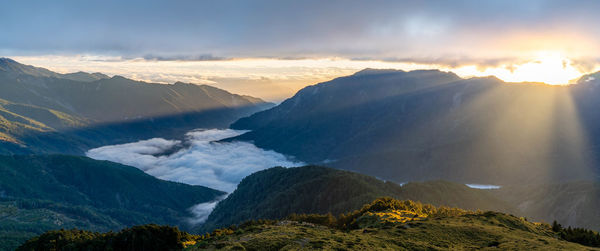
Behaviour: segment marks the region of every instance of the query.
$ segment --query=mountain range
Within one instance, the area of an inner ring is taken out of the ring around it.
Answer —
[[[83,73],[60,74],[45,69],[22,64],[7,58],[0,58],[0,153],[32,153],[47,152],[81,154],[87,149],[107,144],[122,143],[159,136],[166,137],[175,137],[195,128],[225,128],[237,119],[272,106],[273,105],[257,98],[234,94],[211,86],[190,84],[178,82],[174,84],[156,84],[133,80],[118,76],[109,77],[100,73]]]
[[[306,167],[287,168],[277,167],[257,172],[247,177],[239,184],[237,189],[224,200],[219,202],[206,221],[201,227],[201,231],[210,231],[251,220],[264,219],[282,219],[293,213],[300,214],[322,214],[331,213],[335,215],[355,210],[379,197],[391,197],[399,199],[408,199],[441,206],[451,206],[474,210],[493,210],[513,213],[517,211],[507,203],[491,195],[488,191],[470,188],[465,185],[444,181],[433,181],[421,183],[408,183],[401,186],[392,182],[385,182],[372,177],[352,172],[317,166],[304,166]]]
[[[595,108],[599,106],[600,82],[591,76],[583,76],[577,85],[554,86],[538,83],[507,83],[493,77],[463,79],[452,73],[435,70],[400,71],[366,69],[353,75],[306,87],[277,106],[241,119],[232,124],[231,128],[251,131],[230,140],[250,141],[258,146],[293,156],[302,161],[355,171],[397,182],[444,179],[465,183],[504,184],[520,184],[599,179],[597,164],[600,153],[597,147],[600,143],[600,118]]]
[[[353,172],[317,166],[289,168],[276,167],[257,172],[247,177],[239,184],[237,189],[217,205],[206,221],[200,228],[201,232],[241,223],[248,220],[265,219],[282,219],[291,214],[323,214],[330,213],[337,215],[348,211],[357,210],[363,205],[379,197],[391,197],[396,199],[418,201],[438,206],[447,206],[473,210],[489,210],[523,216],[533,220],[550,223],[556,221],[566,226],[581,227],[600,230],[600,216],[595,208],[600,208],[600,182],[577,182],[519,185],[508,186],[495,189],[475,189],[462,184],[442,180],[421,182],[410,182],[402,185]]]

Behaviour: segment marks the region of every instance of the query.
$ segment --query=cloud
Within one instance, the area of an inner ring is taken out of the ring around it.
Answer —
[[[191,207],[189,210],[192,213],[193,217],[187,219],[187,222],[192,226],[200,224],[205,222],[208,217],[213,210],[220,201],[226,198],[226,196],[223,196],[218,199],[214,201],[203,203],[198,204]]]
[[[116,162],[136,167],[151,175],[161,179],[208,187],[228,192],[232,192],[243,178],[257,171],[276,166],[290,167],[303,165],[303,163],[294,161],[279,153],[261,149],[248,142],[214,142],[218,140],[235,136],[245,132],[228,129],[224,130],[212,129],[210,130],[198,130],[187,133],[184,141],[157,138],[125,144],[106,146],[89,150],[86,155],[91,158]],[[166,152],[172,152],[176,151],[169,155],[160,155]],[[209,204],[197,208],[208,208]]]
[[[322,1],[317,0],[295,1],[259,0],[250,2],[226,1],[169,1],[147,0],[118,1],[114,0],[96,1],[66,1],[56,4],[46,1],[12,1],[0,7],[0,21],[3,25],[0,40],[0,49],[17,56],[24,53],[45,54],[87,54],[116,55],[135,58],[150,55],[157,60],[170,59],[175,55],[203,55],[210,52],[209,57],[185,57],[181,60],[203,60],[256,57],[373,57],[424,58],[445,54],[460,56],[512,56],[511,51],[525,49],[574,49],[586,55],[596,50],[600,34],[594,25],[600,21],[596,11],[600,6],[599,1],[579,1],[575,4],[566,0],[514,0],[404,1],[383,0],[365,1],[344,0]],[[529,43],[511,43],[507,38],[521,35],[538,39]],[[559,44],[549,44],[558,38],[549,39],[548,34],[563,37]],[[591,48],[582,44],[591,44]]]
[[[471,188],[478,189],[499,189],[502,187],[497,185],[483,184],[464,184],[467,186]]]
[[[143,56],[143,59],[147,60],[166,61],[217,61],[234,60],[231,58],[227,58],[214,56],[210,54],[201,54],[199,55],[163,55],[159,56],[155,55],[147,55]],[[134,59],[136,58],[132,58],[130,59]]]

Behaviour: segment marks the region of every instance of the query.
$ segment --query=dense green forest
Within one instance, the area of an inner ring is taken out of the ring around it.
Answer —
[[[548,184],[511,185],[496,189],[474,189],[462,184],[445,181],[411,182],[402,185],[384,181],[358,173],[317,166],[305,166],[307,167],[287,168],[276,167],[257,172],[245,178],[234,192],[218,204],[200,230],[207,231],[253,219],[281,219],[292,213],[325,214],[330,212],[335,215],[346,211],[359,209],[362,205],[382,196],[418,201],[435,205],[456,207],[472,210],[490,210],[524,216],[535,221],[550,222],[556,220],[565,226],[582,227],[598,231],[600,220],[596,208],[600,207],[600,189],[600,183],[583,181]]]
[[[45,233],[29,240],[18,248],[17,251],[52,250],[96,250],[100,251],[107,250],[154,250],[159,251],[180,250],[186,247],[186,245],[194,244],[197,237],[181,231],[175,227],[152,225],[144,225],[125,229],[118,232],[101,233],[79,230],[56,230]]]
[[[317,166],[305,166],[307,167],[287,168],[277,167],[257,172],[243,179],[236,190],[225,199],[218,204],[201,228],[202,231],[209,231],[215,228],[224,227],[253,219],[281,219],[293,213],[331,213],[336,214],[358,209],[363,205],[381,196],[388,196],[400,199],[408,199],[436,205],[442,205],[458,207],[469,209],[493,210],[507,212],[517,212],[509,204],[495,198],[488,191],[470,188],[462,184],[440,181],[409,183],[402,186],[392,182],[385,182],[372,177],[352,172]]]
[[[0,156],[0,247],[10,250],[32,236],[50,230],[64,228],[75,228],[98,231],[118,230],[129,226],[152,223],[173,225],[188,227],[185,219],[192,216],[188,210],[193,205],[214,200],[225,193],[201,186],[195,186],[160,180],[148,175],[136,168],[106,161],[98,161],[83,157],[56,155],[36,156]]]

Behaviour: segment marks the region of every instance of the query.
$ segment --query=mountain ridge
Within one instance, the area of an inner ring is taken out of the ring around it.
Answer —
[[[240,119],[231,125],[232,129],[253,130],[229,140],[251,141],[258,146],[295,157],[304,162],[351,170],[399,182],[415,180],[447,179],[461,183],[483,183],[504,184],[592,179],[599,176],[600,172],[594,164],[599,162],[596,145],[600,145],[600,116],[595,113],[594,107],[600,104],[594,97],[600,94],[590,83],[570,86],[552,86],[535,83],[506,83],[494,77],[462,79],[453,74],[436,71],[368,71],[364,73],[339,78],[304,88],[277,106]]]
[[[399,199],[408,199],[441,206],[450,206],[473,210],[493,210],[516,213],[516,209],[504,202],[495,198],[487,191],[469,188],[465,185],[444,181],[437,181],[410,183],[399,185],[392,182],[385,182],[372,177],[352,172],[317,166],[306,166],[291,168],[277,167],[259,171],[248,176],[241,181],[237,189],[224,200],[220,201],[208,217],[207,221],[200,227],[201,231],[211,231],[218,228],[241,223],[248,220],[265,219],[281,219],[293,213],[323,214],[328,213],[335,215],[345,212],[359,209],[362,205],[379,197],[387,196]]]
[[[121,143],[125,140],[132,141],[156,137],[180,137],[187,131],[198,128],[226,128],[237,119],[272,106],[273,104],[250,96],[234,94],[215,87],[178,82],[173,84],[148,83],[125,78],[117,75],[110,77],[100,73],[81,73],[59,74],[42,68],[21,64],[11,59],[3,58],[0,62],[0,101],[13,107],[22,107],[18,111],[14,109],[0,114],[0,138],[4,140],[0,152],[13,153],[33,152],[83,154],[87,149],[105,144]],[[18,121],[29,121],[39,125],[37,129],[21,126]],[[36,146],[47,146],[47,151],[42,147]],[[21,145],[16,147],[10,144]]]

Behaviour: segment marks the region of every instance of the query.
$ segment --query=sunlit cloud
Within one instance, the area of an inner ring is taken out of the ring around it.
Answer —
[[[507,82],[539,82],[556,85],[565,85],[587,73],[582,71],[577,66],[574,61],[556,52],[541,52],[530,60],[517,63],[510,63],[503,64],[493,67],[479,67],[475,65],[459,67],[453,70],[460,75],[484,76],[486,75],[495,76]],[[596,65],[593,69],[597,69]]]
[[[566,84],[584,74],[599,70],[599,65],[596,61],[584,58],[580,59],[573,59],[559,51],[539,51],[526,57],[518,58],[480,58],[458,57],[414,58],[292,58],[287,59],[277,58],[236,58],[220,60],[216,57],[204,60],[189,60],[173,58],[136,58],[130,59],[118,57],[91,55],[57,56],[53,55],[39,56],[17,56],[12,58],[24,63],[47,68],[54,71],[65,73],[78,71],[101,72],[110,75],[120,75],[138,80],[165,84],[179,82],[212,85],[234,93],[250,95],[277,102],[289,97],[305,86],[327,81],[337,77],[349,75],[366,68],[396,69],[409,71],[419,69],[439,69],[443,71],[452,71],[465,78],[487,76],[493,75],[507,82],[542,82],[550,84]]]
[[[196,185],[200,185],[232,193],[243,178],[257,171],[277,166],[291,167],[304,165],[304,163],[291,160],[279,153],[261,149],[248,142],[215,142],[221,139],[237,136],[245,131],[210,129],[193,131],[188,133],[185,141],[157,138],[124,144],[106,146],[89,150],[86,155],[94,159],[107,160],[136,167],[151,175],[161,179]],[[215,205],[207,203],[193,209],[198,219],[204,218],[201,212],[211,209]],[[182,148],[169,155],[163,154],[188,144],[189,147]]]

